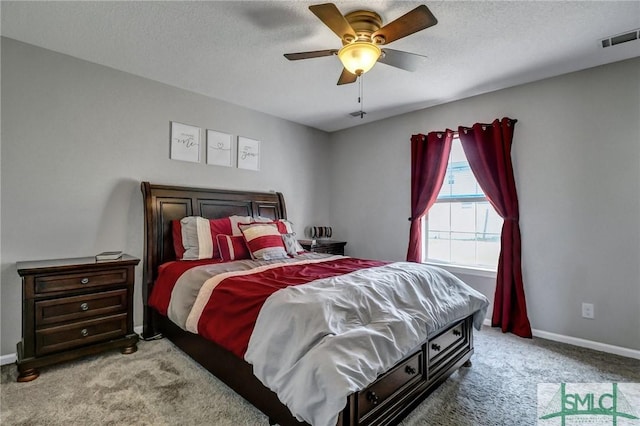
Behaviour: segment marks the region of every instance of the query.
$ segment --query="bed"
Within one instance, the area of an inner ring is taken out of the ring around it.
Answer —
[[[277,192],[253,192],[160,185],[142,182],[141,187],[144,200],[144,253],[143,286],[144,318],[143,339],[165,337],[266,415],[270,424],[295,425],[307,424],[297,419],[276,394],[254,375],[254,366],[227,349],[194,333],[185,330],[152,307],[149,300],[161,266],[176,259],[172,237],[172,221],[191,216],[199,216],[209,219],[221,218],[236,215],[278,219],[287,219],[284,196]],[[473,313],[453,320],[431,331],[412,349],[403,354],[400,360],[380,374],[373,381],[347,395],[343,404],[344,408],[338,413],[336,424],[343,426],[394,424],[398,422],[422,401],[450,375],[462,366],[469,367],[473,349],[473,327],[478,328],[488,303]]]

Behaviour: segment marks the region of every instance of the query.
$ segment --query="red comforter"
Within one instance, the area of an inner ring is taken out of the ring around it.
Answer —
[[[207,300],[197,320],[197,332],[204,337],[217,343],[241,358],[244,356],[260,310],[269,296],[283,288],[305,284],[316,280],[350,273],[362,269],[384,265],[388,262],[341,257],[326,259],[304,260],[300,262],[271,265],[267,268],[259,266],[258,271],[247,271],[224,273],[225,278],[217,282],[221,276],[215,276],[203,283],[204,288],[209,281],[215,281],[213,290]],[[180,277],[191,268],[212,263],[201,261],[192,262],[176,262],[164,268],[152,291],[149,303],[163,315],[167,315],[172,293]]]

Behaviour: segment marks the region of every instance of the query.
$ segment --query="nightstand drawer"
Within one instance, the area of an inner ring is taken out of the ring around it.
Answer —
[[[36,355],[40,355],[53,352],[60,351],[100,341],[112,339],[123,336],[127,333],[127,314],[124,313],[116,315],[62,325],[40,329],[35,332]]]
[[[48,293],[71,290],[75,290],[100,286],[120,284],[127,284],[127,268],[119,268],[102,271],[89,271],[82,273],[78,273],[59,275],[52,275],[40,276],[35,278],[35,293]]]
[[[327,246],[318,246],[312,247],[310,251],[316,252],[317,253],[338,254],[343,254],[343,252],[341,248],[337,248],[333,246],[325,245]]]
[[[111,291],[90,294],[72,297],[67,297],[35,302],[36,328],[52,324],[89,318],[124,312],[127,310],[127,297],[128,293],[127,289],[120,289]]]
[[[318,240],[297,240],[305,250],[318,253],[323,253],[339,255],[344,255],[344,250],[347,243],[344,241],[329,240],[325,239]]]

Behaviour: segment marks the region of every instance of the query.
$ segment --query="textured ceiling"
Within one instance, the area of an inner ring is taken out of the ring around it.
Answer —
[[[377,11],[386,23],[425,3],[439,20],[437,25],[390,44],[390,48],[426,55],[428,59],[413,73],[379,64],[364,76],[364,108],[368,113],[363,120],[348,115],[357,109],[358,84],[336,86],[342,68],[336,56],[291,62],[283,58],[283,53],[339,48],[341,40],[308,10],[308,6],[319,2],[294,1],[110,2],[1,2],[1,34],[8,37],[250,108],[323,130],[332,131],[470,96],[620,60],[640,56],[640,40],[602,49],[599,39],[640,27],[640,1],[532,1],[489,2],[485,1],[341,1],[335,3],[343,14],[360,8]]]

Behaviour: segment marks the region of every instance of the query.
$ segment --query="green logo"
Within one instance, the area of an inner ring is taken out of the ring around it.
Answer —
[[[558,384],[538,384],[538,425],[559,425],[563,426],[572,425],[611,425],[615,426],[640,425],[640,418],[637,411],[640,406],[640,384],[634,383],[562,383]]]

